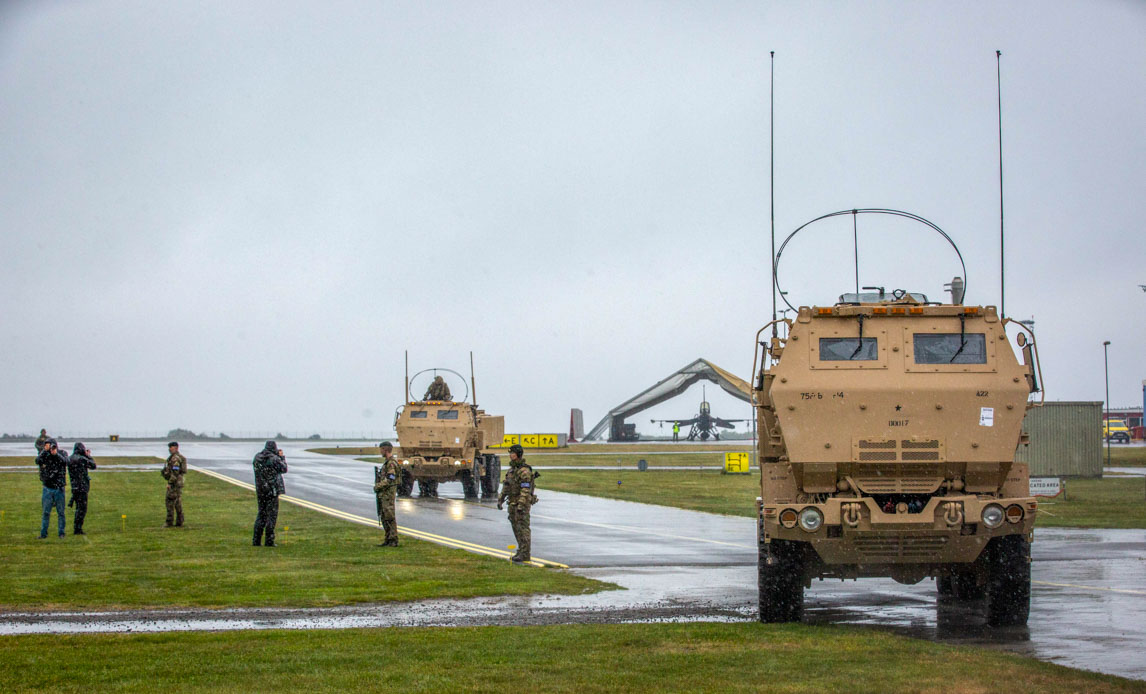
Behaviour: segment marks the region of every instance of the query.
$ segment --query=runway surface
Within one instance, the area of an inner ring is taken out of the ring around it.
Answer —
[[[98,615],[6,615],[0,632],[215,629],[224,628],[330,628],[349,626],[550,623],[612,621],[709,620],[752,620],[756,611],[756,556],[754,520],[548,491],[539,478],[540,503],[533,508],[533,556],[592,578],[618,583],[628,589],[587,596],[543,596],[426,602],[415,605],[383,605],[315,611],[170,611],[164,619],[152,614],[146,628],[127,612]],[[937,600],[933,581],[906,586],[882,579],[814,583],[806,595],[806,623],[860,625],[938,641],[995,647],[1062,664],[1146,680],[1146,662],[1139,651],[1146,642],[1146,530],[1037,529],[1034,547],[1032,610],[1028,628],[987,628],[983,604],[960,605]],[[401,499],[398,505],[399,524],[409,535],[495,556],[508,556],[513,539],[505,514],[489,502],[466,502],[459,483],[441,484],[439,499]],[[287,443],[287,494],[301,503],[357,522],[370,523],[374,517],[373,467],[349,457],[308,454],[304,443]],[[246,484],[252,483],[251,458],[261,446],[257,443],[187,443],[181,448],[193,467]],[[89,443],[98,455],[166,455],[163,443]],[[0,444],[0,455],[27,455],[28,444]]]

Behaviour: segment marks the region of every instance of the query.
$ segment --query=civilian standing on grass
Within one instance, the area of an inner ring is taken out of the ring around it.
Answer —
[[[83,525],[87,510],[90,485],[89,471],[97,468],[89,450],[81,441],[74,444],[73,453],[68,460],[68,471],[72,497],[69,506],[74,504],[73,535],[84,535]]]
[[[266,441],[265,447],[254,458],[252,463],[254,474],[258,511],[255,522],[252,545],[257,546],[261,544],[267,547],[275,547],[275,529],[278,511],[278,497],[286,492],[282,475],[288,471],[283,452],[277,448],[276,441]]]
[[[59,452],[57,442],[53,439],[48,439],[36,460],[42,485],[42,519],[40,539],[46,539],[51,511],[55,507],[58,518],[58,536],[62,539],[65,535],[65,497],[64,489],[67,482],[67,472],[68,458]]]

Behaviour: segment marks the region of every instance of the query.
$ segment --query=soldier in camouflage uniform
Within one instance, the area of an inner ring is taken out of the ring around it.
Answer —
[[[518,546],[517,552],[510,560],[516,563],[530,562],[531,555],[530,508],[536,501],[534,482],[538,476],[524,460],[522,446],[515,444],[509,450],[511,468],[506,474],[498,500],[498,510],[508,500],[509,506],[508,515]]]
[[[396,493],[401,472],[397,461],[393,455],[393,448],[391,443],[387,441],[378,444],[384,459],[381,467],[375,468],[376,472],[374,489],[376,496],[376,507],[379,520],[385,530],[385,540],[377,546],[391,547],[399,546],[398,532],[396,520],[395,501]]]
[[[448,386],[441,375],[435,377],[433,381],[430,385],[424,397],[424,400],[445,401],[452,401],[452,396]]]
[[[161,474],[167,482],[166,499],[166,527],[181,527],[184,523],[184,517],[181,498],[184,484],[184,477],[188,468],[187,460],[179,451],[179,444],[173,441],[168,444],[169,454]]]
[[[46,434],[46,429],[42,428],[40,433],[35,442],[35,447],[38,456],[42,452],[46,444],[51,438]]]

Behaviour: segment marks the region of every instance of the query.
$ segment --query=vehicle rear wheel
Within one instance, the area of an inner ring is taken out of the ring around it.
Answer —
[[[1031,574],[1030,559],[1030,544],[1023,535],[1009,535],[991,540],[987,548],[989,567],[989,576],[987,590],[987,603],[988,623],[992,626],[1010,626],[1025,625],[1029,619]]]
[[[409,470],[401,470],[397,492],[397,496],[402,497],[410,497],[413,489],[414,479]]]
[[[477,488],[477,480],[473,470],[466,470],[461,473],[460,479],[463,487],[464,497],[467,499],[476,499],[478,495]]]
[[[761,543],[759,550],[758,568],[759,576],[759,620],[766,623],[791,622],[800,620],[803,612],[803,550],[799,543],[781,540],[773,540],[768,544]]]
[[[482,499],[491,498],[496,498],[499,490],[500,474],[500,460],[498,455],[485,455],[485,473],[481,479],[482,495]]]
[[[438,497],[438,481],[434,480],[418,480],[419,497]]]

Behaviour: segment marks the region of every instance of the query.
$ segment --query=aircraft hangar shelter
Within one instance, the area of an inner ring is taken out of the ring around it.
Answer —
[[[715,383],[724,391],[745,402],[751,402],[751,389],[749,383],[705,359],[700,358],[673,373],[652,386],[615,407],[589,431],[583,440],[600,440],[606,437],[610,440],[621,440],[625,419],[679,395],[699,380],[706,380]]]

